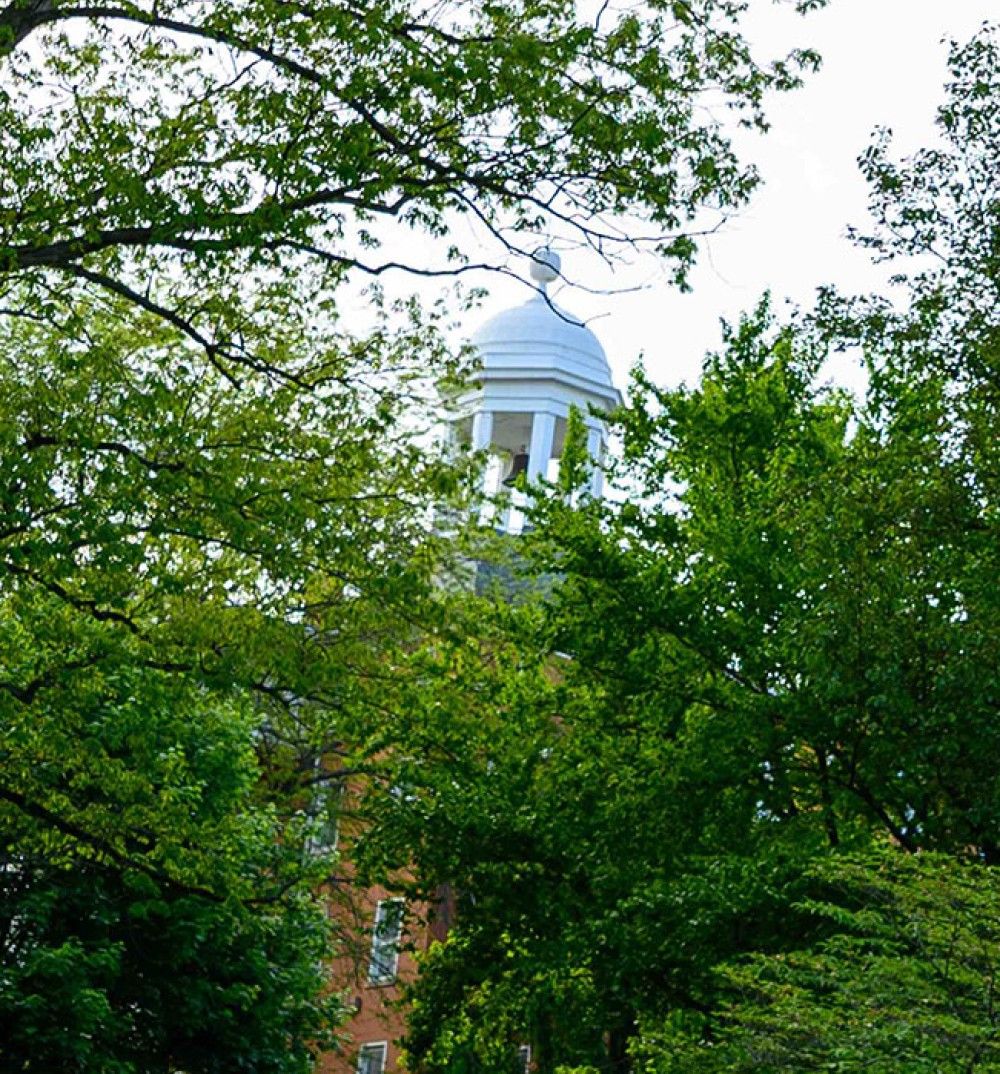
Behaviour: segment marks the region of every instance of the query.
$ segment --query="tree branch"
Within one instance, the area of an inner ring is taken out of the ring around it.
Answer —
[[[13,0],[0,13],[0,56],[6,55],[18,47],[35,29],[52,20],[55,9],[54,0]]]
[[[21,811],[72,839],[89,847],[119,867],[139,871],[178,893],[198,896],[219,903],[225,901],[223,897],[207,888],[178,881],[161,870],[130,857],[118,849],[107,840],[89,831],[80,825],[30,799],[26,795],[0,784],[0,800],[6,801]]]

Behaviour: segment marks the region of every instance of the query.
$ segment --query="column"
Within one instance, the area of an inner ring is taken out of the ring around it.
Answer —
[[[552,456],[556,421],[555,415],[547,412],[539,412],[534,415],[533,419],[529,452],[527,480],[530,484],[542,478],[547,476],[548,464]]]
[[[603,473],[602,469],[603,451],[603,439],[602,430],[597,427],[590,427],[588,431],[587,448],[591,466],[590,495],[595,499],[600,499],[603,491]]]
[[[493,412],[484,410],[474,412],[471,435],[471,446],[474,452],[480,452],[488,450],[492,442],[493,428]],[[483,467],[480,487],[483,493],[488,497],[493,495],[497,489],[490,487],[491,461],[489,457]],[[495,512],[495,505],[489,502],[484,502],[479,511],[479,520],[481,524],[488,524],[493,519]]]
[[[473,451],[481,451],[487,449],[492,441],[493,421],[493,412],[480,410],[474,414],[472,425],[471,444]]]

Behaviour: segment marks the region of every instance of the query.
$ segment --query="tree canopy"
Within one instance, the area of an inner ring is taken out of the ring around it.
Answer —
[[[728,210],[744,200],[754,174],[734,157],[724,131],[696,105],[709,90],[748,124],[762,124],[765,92],[791,86],[816,56],[802,51],[768,64],[757,61],[740,34],[743,5],[725,0],[647,4],[642,12],[598,7],[588,19],[564,0],[520,0],[514,4],[257,0],[81,5],[70,0],[12,0],[0,13],[6,89],[0,126],[7,165],[0,265],[31,280],[99,286],[172,311],[194,340],[235,361],[245,358],[230,303],[240,296],[234,269],[287,271],[294,265],[336,282],[349,267],[379,273],[399,262],[399,254],[376,255],[380,219],[395,220],[419,232],[442,235],[453,212],[472,215],[507,244],[559,222],[595,244],[610,248],[640,237],[613,224],[606,214],[639,214],[649,221],[648,240],[686,264],[694,249],[684,228],[706,208]],[[452,272],[466,256],[452,249],[441,264],[409,262],[412,270]],[[216,302],[197,299],[210,279]]]
[[[624,449],[612,475],[620,491],[604,504],[543,489],[514,557],[537,582],[535,599],[478,608],[494,637],[472,656],[468,640],[427,657],[443,683],[434,708],[412,705],[401,740],[439,745],[392,759],[412,790],[407,802],[372,815],[372,854],[414,853],[421,877],[454,885],[462,910],[450,938],[430,952],[414,990],[408,1055],[416,1071],[513,1069],[517,1044],[529,1040],[538,1069],[759,1070],[994,1070],[997,1060],[993,1010],[1000,612],[996,583],[1000,529],[996,495],[998,310],[997,57],[993,30],[951,50],[952,80],[940,119],[943,147],[895,165],[883,135],[860,161],[872,184],[872,249],[902,263],[892,297],[821,295],[815,310],[780,324],[766,300],[725,333],[696,385],[662,390],[637,370],[629,403],[616,417]],[[854,347],[869,380],[860,399],[824,381],[823,362],[838,347]]]
[[[756,178],[703,104],[707,94],[746,124],[762,126],[765,93],[791,87],[816,58],[806,51],[769,63],[752,55],[742,35],[743,5],[725,0],[650,3],[635,11],[598,7],[584,19],[568,0],[465,4],[265,0],[79,3],[74,0],[9,0],[0,7],[0,781],[2,1052],[5,1068],[115,1071],[305,1070],[337,1022],[316,955],[335,942],[321,899],[342,890],[333,857],[307,854],[312,796],[372,767],[388,746],[401,701],[421,686],[413,639],[444,634],[447,602],[432,596],[443,558],[429,508],[462,494],[464,465],[437,458],[424,433],[441,408],[437,388],[468,371],[440,331],[452,308],[391,301],[372,283],[356,324],[346,317],[357,279],[372,281],[393,269],[452,277],[477,265],[477,256],[451,248],[445,232],[461,214],[478,222],[492,268],[551,228],[606,253],[644,243],[668,257],[682,280],[699,234],[743,203]]]
[[[649,1031],[637,1050],[637,1060],[655,1071],[735,1071],[870,1070],[879,1072],[996,1071],[1000,1048],[993,994],[996,982],[997,924],[996,885],[988,867],[932,854],[910,855],[889,851],[877,855],[813,862],[813,897],[796,907],[816,919],[818,937],[810,946],[770,956],[759,954],[720,967],[722,1001],[712,1022],[693,1012],[683,1012]]]

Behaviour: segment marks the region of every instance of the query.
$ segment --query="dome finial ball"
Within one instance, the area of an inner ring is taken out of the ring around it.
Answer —
[[[531,256],[530,275],[544,290],[548,284],[557,279],[560,274],[561,260],[558,254],[546,245],[534,251]]]

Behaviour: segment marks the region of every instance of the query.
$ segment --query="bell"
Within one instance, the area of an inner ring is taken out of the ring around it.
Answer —
[[[507,487],[513,487],[521,474],[527,472],[529,456],[527,452],[521,451],[513,455],[510,468],[502,483]]]

